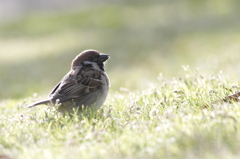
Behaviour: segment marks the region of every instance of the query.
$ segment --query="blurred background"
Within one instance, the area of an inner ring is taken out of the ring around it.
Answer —
[[[183,75],[185,70],[181,67],[188,65],[190,69],[199,69],[201,73],[211,75],[222,71],[224,75],[228,76],[236,82],[240,80],[240,15],[240,0],[152,0],[148,1],[136,0],[116,0],[112,1],[106,0],[96,1],[78,0],[0,0],[0,100],[7,99],[18,99],[30,97],[35,93],[45,97],[51,90],[69,70],[72,59],[82,51],[86,49],[95,49],[112,56],[107,65],[107,71],[112,82],[111,92],[128,89],[130,91],[145,89],[152,83],[156,82],[160,73],[167,79]]]

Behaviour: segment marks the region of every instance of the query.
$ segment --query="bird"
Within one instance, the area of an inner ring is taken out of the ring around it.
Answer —
[[[47,99],[35,102],[28,105],[25,107],[29,108],[44,104],[52,106],[58,106],[57,111],[61,113],[67,112],[73,114],[77,109],[77,113],[80,113],[84,110],[89,110],[93,111],[93,112],[97,110],[102,106],[106,99],[110,85],[110,81],[108,76],[105,70],[105,63],[110,57],[109,55],[101,53],[97,50],[89,49],[90,50],[85,50],[75,57],[72,62],[70,71],[65,75],[62,79],[52,90],[49,95]]]

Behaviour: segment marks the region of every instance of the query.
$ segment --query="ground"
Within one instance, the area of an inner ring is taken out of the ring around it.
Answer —
[[[13,158],[125,158],[239,158],[240,136],[238,132],[240,111],[239,103],[231,102],[210,104],[225,96],[239,91],[239,78],[240,42],[238,1],[231,0],[194,2],[173,0],[173,1],[144,2],[134,3],[126,2],[104,3],[100,5],[92,4],[88,7],[61,11],[40,11],[25,15],[14,20],[2,22],[0,26],[0,50],[1,54],[0,65],[0,137],[0,157]],[[23,108],[27,103],[44,98],[69,70],[71,61],[77,54],[86,49],[95,49],[110,55],[106,70],[111,80],[111,85],[109,95],[105,103],[100,110],[94,113],[71,117],[67,114],[63,115],[57,113],[54,107],[41,106],[30,109]]]

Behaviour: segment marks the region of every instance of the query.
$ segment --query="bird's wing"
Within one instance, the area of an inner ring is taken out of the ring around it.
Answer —
[[[58,84],[57,84],[51,92],[49,96],[53,101],[52,101],[55,105],[55,103],[58,98],[60,103],[61,103],[74,99],[79,99],[97,90],[101,84],[101,72],[96,70],[93,70],[89,68],[85,67],[79,67],[81,66],[73,68]]]

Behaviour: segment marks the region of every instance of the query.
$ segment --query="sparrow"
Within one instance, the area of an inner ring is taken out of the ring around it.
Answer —
[[[57,110],[62,113],[66,112],[70,113],[74,113],[73,107],[80,113],[85,109],[95,111],[100,108],[103,104],[107,96],[110,85],[110,82],[108,76],[105,71],[105,61],[109,60],[109,55],[101,53],[95,50],[85,50],[75,57],[72,62],[70,71],[65,75],[62,79],[52,90],[49,95],[47,99],[35,102],[25,107],[29,107],[27,108],[34,107],[40,105],[45,104],[53,106],[59,105]]]

